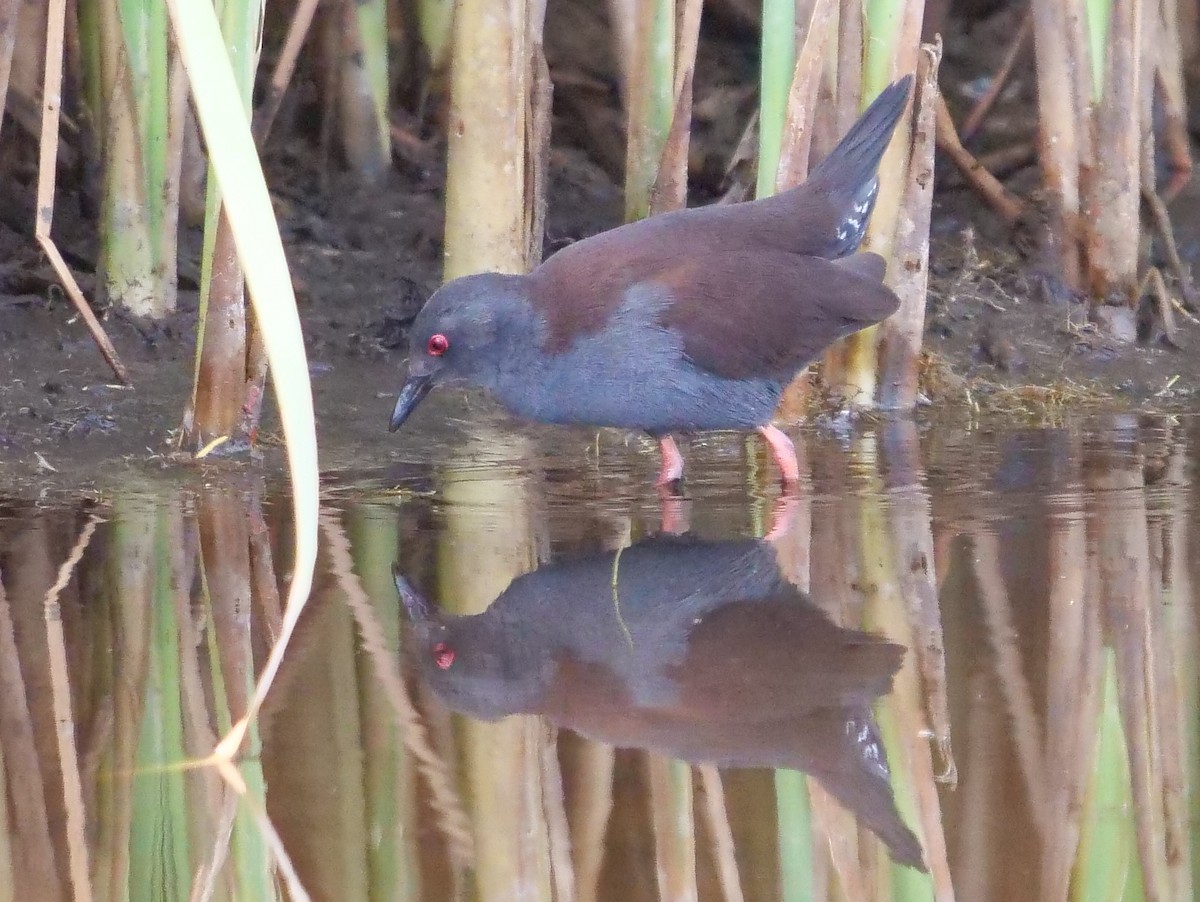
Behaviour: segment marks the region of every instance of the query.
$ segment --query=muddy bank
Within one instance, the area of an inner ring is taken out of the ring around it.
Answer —
[[[1083,305],[1062,295],[1030,255],[947,173],[941,172],[933,231],[925,390],[941,409],[1041,418],[1088,406],[1168,409],[1188,405],[1200,382],[1200,326],[1181,314],[1174,342],[1126,343],[1088,322]],[[345,177],[322,178],[319,154],[310,142],[292,138],[272,146],[266,160],[304,321],[322,444],[334,458],[359,454],[366,460],[390,441],[385,422],[403,365],[406,326],[440,279],[442,149],[434,138],[402,151],[384,184],[358,189]],[[9,158],[11,177],[0,193],[6,212],[0,223],[0,467],[32,480],[62,467],[84,472],[101,460],[168,460],[192,380],[199,236],[195,230],[184,236],[180,310],[167,321],[147,324],[108,310],[104,324],[132,374],[132,389],[116,387],[32,239],[32,183]],[[620,222],[621,201],[613,167],[619,158],[619,119],[603,65],[567,45],[552,61],[559,81],[545,253]],[[727,180],[723,168],[753,106],[753,43],[735,29],[707,31],[701,71],[709,74],[697,92],[697,134],[692,163],[696,203],[710,200]],[[1001,46],[989,30],[960,26],[948,39],[944,89],[952,103],[962,107],[991,63],[987,49]],[[56,230],[87,291],[95,252],[86,205],[60,200]],[[1193,183],[1173,206],[1181,252],[1192,263],[1200,256],[1200,191]],[[991,120],[994,132],[1031,127],[1020,119],[1031,85],[1018,81]],[[1036,183],[1036,173],[1027,166],[1009,176],[1018,191]],[[586,28],[573,21],[559,32],[587,35]],[[275,423],[269,412],[264,428],[268,450]]]

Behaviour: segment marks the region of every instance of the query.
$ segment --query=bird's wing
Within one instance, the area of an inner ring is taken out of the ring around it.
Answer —
[[[862,253],[834,261],[770,251],[739,251],[683,261],[653,279],[669,291],[670,298],[660,315],[661,323],[682,337],[684,355],[699,368],[725,378],[790,378],[834,341],[887,318],[900,306],[896,295],[882,283],[885,261],[876,254]]]

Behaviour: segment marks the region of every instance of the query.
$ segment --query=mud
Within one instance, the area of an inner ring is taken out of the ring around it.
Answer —
[[[322,441],[337,452],[365,456],[388,441],[385,419],[403,367],[405,328],[439,280],[442,224],[443,147],[419,132],[382,184],[361,188],[345,176],[328,177],[314,144],[297,137],[271,145],[266,161],[303,319]],[[925,392],[940,407],[1030,415],[1082,405],[1137,409],[1186,407],[1200,383],[1200,325],[1181,313],[1173,341],[1124,342],[1089,321],[1082,304],[1064,296],[1041,266],[947,173],[939,172],[932,249]],[[190,389],[195,334],[199,233],[192,229],[183,239],[183,286],[178,313],[158,324],[136,321],[114,310],[104,311],[104,325],[131,373],[133,388],[117,387],[33,240],[29,139],[8,127],[0,162],[8,174],[0,195],[0,473],[32,483],[67,469],[83,477],[102,462],[168,460]],[[545,253],[620,222],[621,197],[615,177],[620,153],[612,73],[592,58],[550,47],[558,85]],[[697,137],[691,160],[697,201],[714,196],[753,102],[754,44],[737,28],[706,28],[697,102]],[[953,25],[943,69],[946,94],[957,110],[967,103],[977,79],[991,71],[1005,22],[995,18],[984,26]],[[59,202],[55,232],[88,291],[95,254],[86,198],[69,196]],[[1172,206],[1181,253],[1189,264],[1200,258],[1200,190],[1193,182]],[[992,135],[1028,129],[1030,83],[1018,80],[992,118]],[[1029,166],[1009,178],[1018,190],[1034,184],[1037,174]],[[555,27],[579,35],[603,26],[572,21]],[[275,426],[269,410],[263,428],[268,449]]]

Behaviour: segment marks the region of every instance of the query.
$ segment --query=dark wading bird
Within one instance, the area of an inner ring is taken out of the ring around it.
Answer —
[[[783,388],[832,342],[883,320],[898,309],[898,297],[883,283],[886,262],[876,254],[858,251],[878,192],[878,164],[909,98],[911,75],[885,89],[802,185],[771,197],[745,203],[680,210],[628,224],[580,241],[555,254],[527,275],[477,274],[450,281],[431,297],[411,327],[409,369],[389,424],[394,432],[436,383],[459,379],[485,387],[513,413],[535,421],[642,429],[659,440],[663,459],[661,485],[681,478],[684,463],[671,432],[756,429],[767,439],[787,484],[799,480],[792,441],[770,422]]]
[[[889,691],[905,649],[874,635],[837,626],[810,599],[782,576],[772,543],[760,540],[717,542],[661,535],[620,550],[555,563],[518,578],[480,615],[450,616],[436,609],[396,572],[396,586],[413,627],[411,636],[425,681],[449,708],[489,721],[513,714],[537,714],[593,740],[625,748],[647,748],[691,762],[723,766],[801,769],[811,775],[885,842],[896,861],[924,870],[921,845],[898,814],[890,785],[888,764],[871,709],[871,701]]]

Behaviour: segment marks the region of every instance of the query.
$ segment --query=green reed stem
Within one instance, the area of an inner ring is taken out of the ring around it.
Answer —
[[[640,10],[640,21],[634,37],[635,49],[634,70],[630,75],[628,87],[628,133],[625,194],[625,218],[629,222],[649,215],[651,192],[656,180],[663,151],[670,129],[674,108],[675,44],[675,10],[673,0],[643,0]]]
[[[760,75],[759,144],[756,195],[763,198],[774,193],[790,89],[796,61],[795,25],[796,21],[796,4],[791,0],[763,0]]]
[[[1137,848],[1132,816],[1132,791],[1124,731],[1119,710],[1115,652],[1110,648],[1105,648],[1101,708],[1094,763],[1084,799],[1079,847],[1072,879],[1071,898],[1080,902],[1101,902],[1141,898],[1140,869],[1137,874],[1136,894],[1126,894],[1136,866]]]
[[[367,834],[372,839],[367,849],[369,885],[375,895],[396,901],[421,899],[420,867],[415,838],[416,805],[413,766],[399,732],[392,708],[371,661],[362,656],[357,663],[364,748],[370,750],[363,758]],[[354,507],[347,518],[355,571],[370,600],[389,649],[399,649],[402,622],[389,569],[402,542],[395,506],[362,503]]]
[[[146,526],[153,530],[152,593],[150,600],[151,624],[143,708],[137,751],[138,772],[134,778],[128,883],[129,899],[188,900],[192,875],[184,772],[163,767],[186,759],[181,698],[180,627],[176,615],[172,567],[174,553],[162,511],[146,518]]]
[[[1085,30],[1092,80],[1092,101],[1101,102],[1105,89],[1105,74],[1108,51],[1108,43],[1112,14],[1113,0],[1085,0]]]
[[[781,889],[783,902],[808,902],[815,899],[813,883],[813,852],[812,815],[806,774],[799,771],[781,769],[774,772],[779,843]]]

